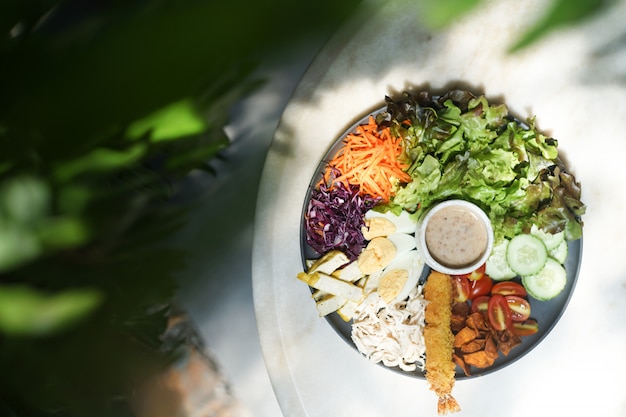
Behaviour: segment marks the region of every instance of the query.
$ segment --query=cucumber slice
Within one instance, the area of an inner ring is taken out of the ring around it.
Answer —
[[[547,251],[553,250],[559,246],[565,239],[565,235],[564,231],[559,232],[554,234],[546,232],[540,229],[534,224],[531,228],[531,234],[541,239],[545,245]]]
[[[523,234],[513,237],[510,241],[507,250],[507,261],[512,270],[521,276],[536,274],[544,267],[548,258],[546,247],[542,240],[531,234]]]
[[[522,277],[522,283],[529,295],[534,298],[541,301],[549,300],[557,296],[564,288],[567,282],[567,276],[565,268],[556,260],[552,258],[548,258],[544,267],[538,273]]]
[[[488,276],[494,280],[505,280],[513,278],[517,275],[510,267],[507,261],[507,248],[509,243],[509,239],[504,239],[495,245],[490,256],[486,262],[486,269],[485,271]]]
[[[568,245],[566,240],[563,240],[557,247],[551,250],[549,250],[549,256],[553,258],[557,261],[562,264],[564,264],[566,259],[568,255]]]

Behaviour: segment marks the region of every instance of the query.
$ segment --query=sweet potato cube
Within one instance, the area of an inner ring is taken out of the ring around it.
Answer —
[[[460,316],[456,315],[451,315],[451,320],[450,327],[453,333],[457,333],[458,332],[466,326],[465,323],[465,317]]]
[[[453,359],[456,364],[461,368],[466,376],[470,376],[471,375],[470,371],[470,367],[466,364],[462,356],[455,353],[454,355],[453,353]]]
[[[493,336],[489,335],[486,340],[485,346],[484,350],[486,354],[493,358],[494,360],[497,358],[498,354],[498,347],[495,340],[494,340]]]
[[[490,330],[490,328],[485,322],[483,314],[479,312],[474,313],[470,314],[466,321],[467,326],[472,328],[478,331],[482,331],[486,332]]]
[[[478,368],[485,368],[491,366],[495,362],[495,357],[493,357],[484,350],[479,350],[479,351],[471,353],[464,354],[463,357],[464,361],[469,365],[474,366]]]
[[[512,349],[517,346],[521,343],[521,338],[513,333],[508,331],[504,331],[500,336],[498,346],[503,355],[507,356]]]
[[[476,339],[464,344],[460,347],[461,352],[466,353],[473,353],[484,349],[485,343],[485,339]]]
[[[473,340],[478,336],[478,332],[473,329],[468,327],[464,327],[455,335],[454,342],[454,347],[458,348]]]

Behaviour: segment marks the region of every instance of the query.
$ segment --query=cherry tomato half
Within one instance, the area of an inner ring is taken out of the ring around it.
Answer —
[[[512,281],[502,281],[504,282],[499,282],[494,285],[491,290],[491,294],[499,294],[504,296],[509,295],[513,295],[521,297],[526,297],[527,293],[524,287],[520,284],[516,282]]]
[[[486,264],[484,264],[480,266],[480,267],[473,271],[467,274],[459,275],[466,278],[471,281],[474,281],[479,280],[486,276],[485,269],[486,271]]]
[[[486,295],[482,295],[484,296],[479,296],[475,298],[472,302],[471,307],[472,312],[487,312],[490,297]]]
[[[531,312],[531,308],[530,304],[526,299],[513,295],[506,295],[505,298],[507,302],[508,306],[511,311],[511,317],[514,322],[523,322],[529,319]]]
[[[469,281],[465,278],[461,276],[453,276],[454,288],[453,286],[454,298],[454,302],[466,302],[469,298],[470,290]]]
[[[469,299],[472,300],[480,296],[489,295],[493,286],[493,282],[491,278],[486,275],[484,275],[481,279],[477,280],[469,280]]]
[[[528,336],[534,334],[538,332],[539,328],[537,321],[532,319],[530,319],[524,322],[514,322],[512,325],[511,331],[515,334],[519,336]]]
[[[493,328],[498,331],[502,331],[510,328],[512,324],[511,311],[508,306],[507,302],[503,295],[497,294],[493,294],[489,300],[487,314],[488,320]]]

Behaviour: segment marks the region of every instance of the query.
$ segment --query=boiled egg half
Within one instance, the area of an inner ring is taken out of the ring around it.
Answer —
[[[393,304],[399,302],[407,298],[411,290],[417,286],[424,267],[424,261],[417,250],[413,249],[405,252],[399,255],[388,265],[383,270],[378,283],[378,293],[386,304]]]
[[[366,225],[371,221],[378,223],[385,221],[390,222],[396,230],[388,231],[387,234],[398,233],[403,233],[412,234],[416,232],[417,226],[417,220],[411,216],[409,212],[402,210],[399,215],[397,215],[390,211],[380,212],[373,210],[369,210],[365,213],[364,218]]]

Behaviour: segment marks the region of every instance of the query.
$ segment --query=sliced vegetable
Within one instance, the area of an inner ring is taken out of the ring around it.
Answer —
[[[470,295],[470,289],[469,282],[466,278],[459,276],[452,276],[453,286],[453,298],[455,302],[464,302],[468,300]]]
[[[478,268],[470,273],[461,275],[471,281],[474,281],[479,280],[485,276],[486,265],[484,264]]]
[[[503,239],[493,247],[492,252],[485,265],[485,273],[494,280],[505,280],[514,278],[517,274],[510,267],[507,260],[507,250],[509,242],[509,239]]]
[[[489,277],[485,275],[481,279],[477,280],[468,280],[469,286],[469,299],[473,300],[480,296],[485,296],[490,294],[493,285],[493,281]]]
[[[511,239],[507,248],[507,261],[513,271],[522,276],[535,274],[543,268],[548,258],[546,247],[542,240],[537,237],[530,234],[520,234]]]
[[[567,276],[565,268],[557,261],[552,258],[548,258],[544,268],[537,273],[532,275],[522,277],[522,282],[528,293],[532,297],[538,300],[544,301],[549,300],[557,296],[565,288],[567,281]]]
[[[513,281],[502,281],[504,282],[499,282],[494,285],[491,290],[491,294],[497,294],[505,296],[510,295],[514,295],[520,297],[526,297],[527,293],[523,285]]]
[[[529,319],[531,314],[531,307],[529,302],[525,299],[521,297],[513,295],[506,295],[505,298],[507,302],[508,306],[511,311],[511,315],[512,321],[517,322],[523,322]]]
[[[557,247],[549,251],[549,256],[558,261],[559,263],[564,264],[567,258],[568,252],[568,244],[566,240],[563,240]]]
[[[550,233],[538,228],[535,224],[531,228],[531,234],[541,239],[545,246],[547,251],[551,251],[557,247],[563,242],[565,241],[565,232],[561,231],[553,233]]]
[[[361,230],[364,225],[364,214],[378,201],[370,196],[361,196],[357,186],[346,187],[340,183],[331,190],[323,183],[312,192],[305,216],[305,227],[307,243],[319,254],[324,254],[329,251],[336,249],[345,253],[351,261],[356,259],[366,243]]]
[[[489,322],[494,329],[498,331],[503,331],[511,327],[512,321],[511,313],[506,300],[501,294],[494,294],[489,300],[487,314]]]
[[[412,179],[405,171],[409,165],[401,163],[399,158],[403,153],[402,139],[392,137],[389,127],[379,127],[374,118],[370,116],[367,124],[357,126],[356,131],[347,135],[344,140],[344,145],[328,164],[329,168],[325,172],[323,181],[332,188],[339,183],[343,183],[345,187],[352,185],[358,186],[361,194],[366,194],[376,198],[380,198],[383,202],[388,202],[399,183],[411,183]]]
[[[511,327],[511,331],[515,334],[519,336],[529,336],[534,334],[539,331],[539,327],[537,321],[533,319],[530,319],[524,322],[513,322]]]
[[[485,295],[486,296],[480,296],[476,298],[472,301],[471,308],[472,312],[487,312],[489,303],[490,297]]]

